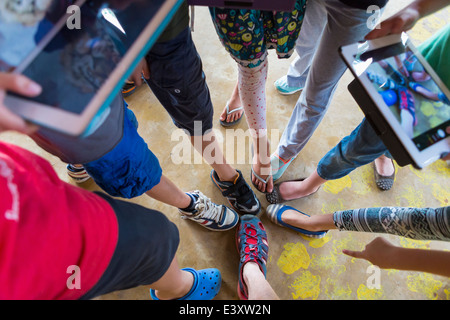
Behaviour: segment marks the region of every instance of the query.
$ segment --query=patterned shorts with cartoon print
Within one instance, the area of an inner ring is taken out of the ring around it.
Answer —
[[[268,49],[275,49],[279,58],[289,58],[293,53],[296,41],[299,35],[305,12],[307,0],[297,0],[293,11],[289,12],[281,12],[239,9],[230,9],[210,7],[210,13],[217,33],[221,42],[225,48],[237,62],[246,67],[257,67],[266,57]]]

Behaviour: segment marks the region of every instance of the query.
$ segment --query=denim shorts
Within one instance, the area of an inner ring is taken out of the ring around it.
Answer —
[[[123,136],[119,143],[109,152],[104,156],[97,160],[82,165],[88,173],[101,188],[111,196],[126,198],[133,198],[141,195],[150,190],[159,183],[162,175],[162,171],[157,157],[153,154],[137,131],[137,121],[131,110],[125,107],[124,112],[124,119]]]
[[[159,101],[169,114],[177,127],[188,131],[189,135],[204,135],[207,131],[212,129],[213,107],[201,61],[192,39],[190,28],[185,28],[181,33],[167,42],[156,42],[146,57],[150,73],[150,79],[145,80],[152,91]],[[195,122],[202,125],[195,126]]]

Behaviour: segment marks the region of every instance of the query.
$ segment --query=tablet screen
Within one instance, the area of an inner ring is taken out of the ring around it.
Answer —
[[[392,114],[400,124],[407,136],[411,138],[417,149],[421,151],[445,138],[450,136],[450,101],[427,71],[417,56],[416,49],[402,43],[397,43],[389,46],[361,53],[355,56],[356,64],[360,63],[360,68],[370,81],[375,89],[380,95]]]
[[[130,47],[164,2],[164,0],[115,1],[119,5],[113,5],[114,1],[87,1],[80,6],[78,13],[73,10],[73,15],[67,15],[69,5],[75,1],[43,0],[29,2],[30,8],[20,11],[11,9],[11,7],[0,8],[0,71],[9,71],[19,66],[30,54],[37,52],[36,48],[42,47],[32,61],[19,71],[40,84],[43,88],[41,95],[30,100],[74,113],[80,114],[120,61]],[[60,26],[53,38],[47,42],[45,36],[54,31]],[[68,20],[61,24],[62,18]]]

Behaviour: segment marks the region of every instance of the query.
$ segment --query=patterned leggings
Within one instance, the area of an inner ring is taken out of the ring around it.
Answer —
[[[384,233],[407,237],[418,240],[437,240],[450,241],[450,206],[437,208],[416,208],[390,207],[368,208],[340,211],[335,212],[333,216],[336,227],[341,231],[353,231],[377,233]]]

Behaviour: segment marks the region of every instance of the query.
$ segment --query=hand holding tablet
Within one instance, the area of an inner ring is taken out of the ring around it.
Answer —
[[[450,151],[450,92],[442,82],[436,73],[413,45],[407,35],[403,33],[342,47],[341,54],[356,80],[348,87],[368,119],[400,166],[410,164],[418,168],[422,168],[434,161],[447,155]]]
[[[3,103],[14,113],[31,122],[70,135],[79,136],[90,130],[91,123],[95,123],[95,118],[108,109],[110,103],[120,91],[123,84],[157,39],[183,0],[122,1],[120,7],[114,5],[111,1],[91,0],[79,0],[74,3],[79,10],[79,28],[69,28],[67,24],[70,14],[59,5],[61,1],[47,0],[45,8],[25,10],[27,15],[15,12],[8,13],[6,8],[0,12],[0,71],[24,75],[31,79],[42,87],[42,92],[35,97],[25,96],[18,92],[8,92]],[[29,12],[39,12],[39,16],[30,16]]]

